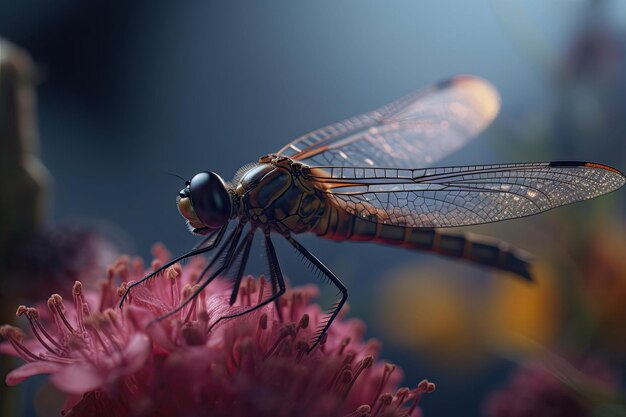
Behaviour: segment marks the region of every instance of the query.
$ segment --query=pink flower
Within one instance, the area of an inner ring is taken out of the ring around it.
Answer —
[[[21,356],[27,363],[7,375],[7,384],[14,385],[35,374],[50,374],[52,383],[70,395],[63,414],[71,416],[343,416],[420,416],[417,403],[422,394],[434,391],[434,384],[424,380],[414,389],[396,388],[402,373],[391,364],[377,362],[378,342],[363,340],[364,324],[357,320],[337,320],[321,343],[312,352],[306,353],[314,331],[324,317],[319,307],[310,301],[318,294],[315,286],[290,289],[279,302],[280,316],[275,305],[269,305],[237,319],[223,320],[208,333],[209,326],[220,317],[257,304],[270,291],[264,277],[245,279],[234,307],[228,304],[232,283],[219,278],[184,309],[162,321],[154,321],[179,305],[192,291],[203,266],[203,260],[196,260],[183,267],[176,265],[143,286],[138,286],[122,311],[114,309],[129,282],[142,278],[145,272],[141,261],[123,257],[109,268],[107,279],[98,291],[84,291],[79,281],[74,286],[71,306],[55,294],[48,301],[48,311],[21,306],[16,313],[27,319],[34,337],[25,342],[20,329],[3,325],[0,332],[9,341],[1,349]],[[163,247],[157,247],[153,270],[167,261],[169,255]],[[113,286],[116,279],[122,280],[121,288]]]
[[[123,244],[123,238],[117,236],[123,234],[110,225],[84,225],[72,223],[48,227],[38,231],[19,243],[9,246],[7,254],[7,275],[11,278],[4,281],[7,292],[31,299],[40,299],[58,290],[64,296],[71,296],[69,284],[78,279],[86,286],[102,277],[102,270],[119,256],[118,246]],[[23,285],[26,280],[32,285]]]
[[[576,366],[555,355],[548,361],[533,361],[515,370],[506,386],[494,392],[489,396],[485,405],[485,416],[490,417],[522,417],[547,416],[590,417],[595,414],[594,407],[603,405],[615,408],[620,394],[618,390],[619,379],[613,370],[600,360],[594,359],[578,360]],[[614,413],[619,414],[616,408]]]

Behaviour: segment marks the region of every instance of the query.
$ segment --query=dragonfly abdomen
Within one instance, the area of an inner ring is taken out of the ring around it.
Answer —
[[[529,280],[532,278],[529,270],[530,266],[530,254],[516,248],[505,242],[473,234],[453,233],[441,229],[413,228],[377,223],[362,219],[334,207],[327,207],[323,215],[314,230],[319,235],[330,240],[341,241],[369,241],[383,244],[436,253],[443,256],[461,259],[513,273]]]

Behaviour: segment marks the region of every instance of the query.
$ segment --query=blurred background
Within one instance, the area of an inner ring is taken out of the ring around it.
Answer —
[[[475,0],[376,1],[172,2],[61,2],[27,0],[0,3],[0,36],[30,53],[34,66],[27,81],[37,86],[36,123],[40,145],[23,151],[38,156],[48,170],[38,167],[32,198],[40,213],[30,216],[23,229],[2,235],[2,322],[12,322],[18,297],[49,295],[51,262],[56,266],[54,280],[69,287],[86,263],[99,273],[102,253],[126,252],[148,258],[154,242],[162,242],[174,253],[184,252],[196,242],[176,210],[175,198],[183,184],[167,172],[189,177],[201,170],[212,170],[229,179],[239,167],[279,148],[300,134],[378,107],[411,91],[456,74],[483,76],[497,87],[503,99],[499,119],[481,136],[443,165],[575,159],[597,161],[626,171],[626,2],[619,0]],[[617,415],[624,412],[621,376],[626,362],[626,192],[620,192],[533,217],[465,230],[500,238],[535,254],[537,283],[531,285],[486,269],[398,249],[354,243],[333,243],[310,236],[301,241],[341,277],[350,290],[350,313],[368,322],[368,335],[382,340],[384,356],[404,369],[406,385],[428,377],[439,389],[421,402],[425,416],[530,416],[546,409],[557,410],[548,415]],[[10,163],[3,163],[3,197],[7,213],[23,212],[24,196],[11,180]],[[41,387],[10,388],[8,395],[22,415],[44,415],[34,409],[30,395]],[[306,270],[284,245],[277,245],[293,284],[308,282]],[[578,413],[561,413],[560,405]],[[31,253],[44,253],[32,263]]]

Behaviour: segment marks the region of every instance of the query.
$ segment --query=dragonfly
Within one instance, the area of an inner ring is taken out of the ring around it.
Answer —
[[[235,304],[255,236],[262,235],[268,263],[271,294],[254,306],[219,318],[210,326],[209,331],[222,321],[245,315],[279,299],[286,291],[285,280],[272,237],[284,238],[322,278],[337,288],[338,299],[330,309],[313,336],[309,351],[318,344],[346,302],[348,294],[346,287],[335,274],[297,240],[296,236],[311,232],[322,238],[337,241],[373,242],[440,254],[511,272],[526,279],[531,279],[529,254],[503,242],[447,232],[446,228],[481,224],[534,215],[557,207],[609,193],[624,185],[625,177],[618,169],[594,162],[566,161],[435,167],[437,162],[465,145],[491,124],[500,109],[500,99],[495,87],[481,77],[457,76],[406,96],[376,110],[328,126],[299,137],[275,153],[261,157],[256,163],[245,166],[228,182],[212,171],[200,172],[187,181],[177,197],[177,206],[191,232],[205,237],[194,248],[127,287],[119,307],[133,289],[182,260],[214,251],[214,255],[198,279],[196,289],[176,308],[160,319],[170,316],[183,308],[203,291],[215,278],[226,275],[234,279],[229,305]]]

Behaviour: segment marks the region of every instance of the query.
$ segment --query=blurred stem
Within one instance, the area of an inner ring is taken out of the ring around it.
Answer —
[[[0,192],[2,197],[0,201],[0,253],[3,254],[2,265],[6,262],[5,256],[10,246],[31,236],[40,226],[43,221],[45,210],[45,190],[49,181],[49,175],[38,156],[39,150],[35,124],[35,96],[32,84],[34,70],[29,56],[23,51],[0,38]]]
[[[12,248],[29,238],[41,225],[44,219],[45,207],[45,193],[50,176],[38,157],[38,143],[35,124],[35,96],[32,84],[34,72],[34,68],[27,53],[0,38],[0,307],[0,317],[4,323],[13,315],[9,309],[15,305],[12,299],[14,285],[10,281],[8,268],[9,254]],[[9,395],[9,390],[5,383],[0,383],[0,415],[14,415],[14,395]],[[0,374],[4,377],[9,371],[9,356],[3,356],[0,360]]]

